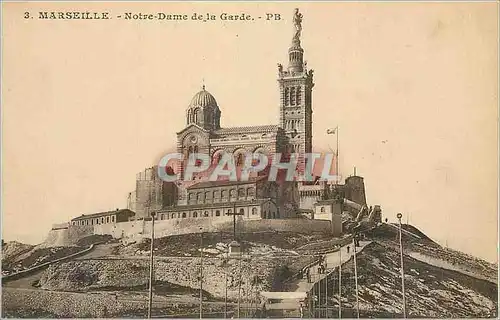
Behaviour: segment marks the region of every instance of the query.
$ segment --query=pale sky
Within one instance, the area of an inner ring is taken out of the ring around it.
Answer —
[[[169,3],[50,3],[3,3],[2,133],[3,157],[2,231],[4,239],[35,243],[42,242],[52,224],[67,221],[75,216],[126,206],[127,194],[134,189],[136,173],[157,163],[162,155],[175,147],[175,133],[185,127],[185,109],[203,82],[217,100],[222,112],[221,126],[278,124],[279,96],[277,77],[277,63],[287,64],[287,52],[293,32],[292,17],[294,7],[299,7],[304,16],[302,42],[308,67],[315,70],[315,85],[313,93],[313,148],[318,149],[335,148],[335,137],[326,135],[326,128],[339,126],[341,174],[350,175],[354,166],[365,179],[369,204],[381,204],[384,217],[394,222],[397,211],[437,242],[491,261],[497,258],[497,178],[498,124],[497,3],[353,3],[255,3],[251,4]],[[131,21],[116,19],[105,21],[61,21],[23,20],[23,12],[29,11],[36,16],[38,10],[107,10],[115,17],[126,12],[205,13],[246,13],[265,17],[266,13],[281,13],[282,21],[267,21],[263,18],[245,22]]]

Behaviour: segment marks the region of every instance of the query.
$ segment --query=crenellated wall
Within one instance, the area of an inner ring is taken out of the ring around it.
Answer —
[[[315,185],[311,185],[299,184],[298,186],[298,190],[300,197],[300,203],[299,205],[300,209],[307,209],[311,210],[314,209],[314,204],[318,201],[324,199],[325,189],[324,185],[319,184]]]

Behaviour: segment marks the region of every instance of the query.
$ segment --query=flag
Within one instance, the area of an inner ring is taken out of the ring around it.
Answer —
[[[327,129],[327,132],[325,133],[330,134],[336,134],[337,130],[338,130],[338,126],[332,129]]]

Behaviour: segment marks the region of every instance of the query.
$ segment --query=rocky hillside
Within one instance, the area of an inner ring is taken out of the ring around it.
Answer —
[[[259,291],[281,291],[286,289],[284,282],[305,266],[318,258],[318,253],[333,249],[340,243],[350,242],[349,238],[333,239],[317,234],[263,232],[240,234],[241,244],[245,250],[244,259],[224,259],[224,253],[228,251],[227,244],[234,238],[231,233],[203,234],[203,241],[200,234],[165,237],[155,241],[155,296],[169,301],[175,297],[181,301],[191,301],[199,295],[200,285],[199,277],[201,268],[200,251],[203,252],[203,296],[215,306],[225,297],[226,280],[228,298],[235,302],[240,294],[242,301],[251,301]],[[441,247],[412,226],[405,226],[405,230],[412,232],[403,236],[407,313],[412,317],[495,317],[497,313],[497,266],[457,251]],[[146,297],[148,281],[150,241],[144,241],[131,244],[107,243],[107,254],[54,264],[44,271],[36,285],[48,293],[71,292],[89,297],[111,291],[123,296],[131,294]],[[362,317],[402,317],[401,301],[400,254],[396,227],[382,224],[364,234],[365,240],[372,241],[357,255],[360,313]],[[352,258],[342,266],[342,300],[344,316],[355,317],[354,266]],[[324,281],[311,293],[318,296],[322,307],[327,301],[333,317],[337,305],[338,289],[338,270],[333,269],[327,285]],[[81,240],[86,244],[107,240],[93,237]],[[328,288],[328,302],[325,298],[325,288]],[[79,314],[68,309],[65,314]],[[197,312],[196,307],[190,308],[191,312]],[[26,253],[17,254],[17,259]],[[117,310],[116,316],[123,315]]]
[[[498,296],[497,285],[492,282],[472,277],[459,272],[432,266],[405,255],[405,284],[408,316],[415,317],[461,318],[468,317],[494,317],[497,313],[497,302]],[[401,281],[399,268],[400,264],[400,252],[393,247],[382,242],[373,242],[360,253],[357,258],[360,309],[364,315],[371,316],[383,314],[396,317],[402,315],[402,307]],[[343,266],[342,274],[343,288],[343,303],[346,308],[355,308],[354,281],[354,265],[352,260]],[[338,278],[336,275],[329,280],[329,287],[338,287]],[[338,294],[337,289],[334,294]],[[332,300],[337,301],[336,297]]]
[[[404,254],[431,265],[462,272],[473,277],[489,281],[494,283],[498,283],[498,265],[483,260],[453,249],[442,247],[430,239],[418,229],[412,226],[403,225],[404,229],[420,237],[420,239],[410,235],[403,234]],[[399,246],[397,230],[386,225],[382,225],[366,234],[371,238],[395,250],[399,250]]]
[[[240,291],[243,296],[255,295],[256,290],[275,290],[280,288],[282,282],[313,259],[313,257],[305,257],[293,250],[307,243],[324,240],[322,235],[288,234],[269,233],[241,235],[241,242],[246,252],[241,262],[236,259],[223,259],[228,249],[227,245],[233,238],[233,234],[203,234],[203,288],[207,297],[220,298],[225,297],[225,283],[227,278],[229,299],[235,299]],[[146,240],[139,243],[116,246],[112,256],[97,259],[77,260],[51,266],[44,273],[39,283],[42,289],[64,291],[83,292],[101,290],[138,291],[144,290],[148,281],[149,267],[150,242]],[[157,287],[166,292],[171,288],[170,294],[199,292],[200,258],[200,233],[162,238],[155,240],[155,264]]]
[[[6,275],[34,267],[38,265],[64,257],[80,251],[88,247],[92,244],[111,241],[111,236],[88,236],[78,239],[73,246],[64,246],[48,247],[43,244],[35,246],[24,244],[17,242],[7,242],[2,248],[2,275]]]
[[[33,245],[25,244],[15,241],[11,241],[3,244],[2,249],[2,260],[4,261],[11,260],[15,257],[18,256],[23,253],[30,251],[34,247]]]
[[[147,288],[149,268],[149,263],[148,259],[136,260],[91,260],[73,261],[52,266],[45,272],[40,281],[41,289],[61,291],[71,291],[75,292],[108,290],[121,291],[143,291]],[[231,300],[237,298],[240,285],[240,269],[241,271],[241,294],[245,297],[254,297],[256,292],[260,290],[271,290],[279,269],[279,261],[266,261],[259,259],[243,260],[240,265],[238,261],[230,260],[226,265],[218,259],[206,259],[203,263],[203,287],[205,294],[208,298],[223,299],[225,295],[225,283],[227,275],[228,291],[228,296]],[[155,266],[156,289],[158,294],[198,294],[200,286],[199,278],[200,272],[200,260],[193,258],[171,258],[171,259],[156,261]]]
[[[76,247],[61,247],[43,248],[27,245],[17,244],[12,247],[7,246],[6,250],[8,254],[2,256],[2,275],[5,275],[17,272],[34,267],[43,263],[61,258],[68,255],[75,253],[84,249],[85,248],[74,246]]]

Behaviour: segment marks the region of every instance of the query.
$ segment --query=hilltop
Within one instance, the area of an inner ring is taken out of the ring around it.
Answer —
[[[28,314],[42,316],[46,314],[69,317],[88,316],[131,316],[143,316],[147,292],[150,243],[148,239],[128,244],[101,238],[95,251],[73,260],[52,265],[32,279],[31,286],[35,293],[17,292],[16,287],[27,287],[26,282],[16,281],[5,284],[4,308],[9,316]],[[312,234],[293,232],[267,232],[238,234],[245,251],[244,260],[223,260],[223,254],[233,237],[232,233],[203,233],[203,297],[206,302],[205,311],[221,312],[226,291],[225,280],[230,311],[234,311],[239,295],[242,302],[255,306],[259,291],[290,291],[288,283],[304,267],[317,260],[319,256],[349,242],[349,235],[342,239],[334,239],[322,233]],[[457,251],[441,247],[415,227],[404,225],[408,233],[403,235],[406,290],[409,315],[413,317],[494,317],[497,313],[497,266]],[[360,307],[362,316],[401,317],[401,296],[399,270],[399,249],[396,227],[386,224],[381,224],[364,234],[369,243],[359,254],[357,259]],[[189,234],[158,238],[155,242],[155,301],[163,305],[162,314],[196,313],[198,308],[201,234]],[[353,258],[342,265],[342,294],[345,313],[355,307]],[[329,295],[328,304],[331,313],[337,304],[338,273],[335,266],[329,266],[332,275],[328,278]],[[89,305],[79,309],[61,308],[61,298],[67,302]],[[25,253],[14,260],[9,256],[4,261],[34,261]],[[49,301],[59,292],[73,292],[74,295],[58,296],[57,304]],[[325,293],[319,290],[320,301],[324,307]],[[84,242],[88,245],[97,239],[87,238]],[[29,299],[29,294],[36,294],[38,299]],[[40,255],[31,247],[32,255]]]

